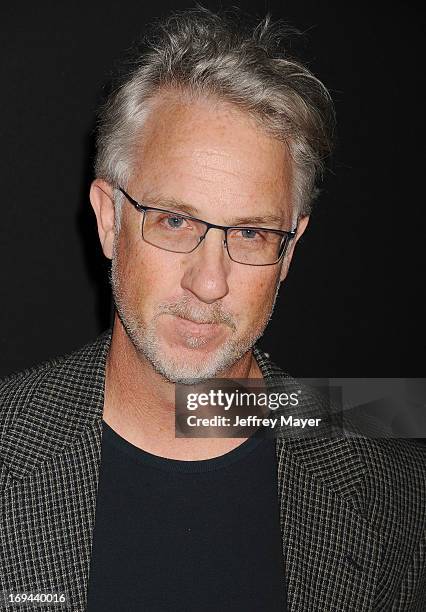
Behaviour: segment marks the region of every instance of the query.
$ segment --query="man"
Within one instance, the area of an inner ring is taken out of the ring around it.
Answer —
[[[425,546],[426,450],[412,442],[352,437],[291,439],[221,438],[182,438],[175,435],[175,388],[178,383],[192,384],[211,378],[261,379],[278,385],[287,378],[256,345],[271,316],[280,283],[285,279],[297,243],[307,225],[316,182],[332,140],[333,108],[326,88],[303,65],[288,57],[278,44],[280,30],[267,19],[248,32],[235,19],[199,9],[178,14],[158,26],[135,63],[100,111],[96,173],[90,192],[103,252],[112,261],[111,280],[116,309],[113,328],[80,350],[5,379],[1,385],[2,465],[1,589],[11,598],[1,609],[26,609],[21,594],[45,594],[51,609],[59,609],[61,594],[68,610],[165,610],[418,611],[426,609],[426,550]],[[31,609],[43,609],[40,598],[31,602]]]

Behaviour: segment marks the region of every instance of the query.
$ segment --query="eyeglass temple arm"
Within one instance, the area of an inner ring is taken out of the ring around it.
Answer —
[[[126,198],[137,210],[141,211],[145,211],[147,208],[139,203],[122,189],[121,187],[118,187],[119,190]]]

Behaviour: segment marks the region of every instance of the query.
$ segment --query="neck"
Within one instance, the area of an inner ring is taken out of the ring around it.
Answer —
[[[207,459],[222,455],[243,443],[246,438],[175,438],[175,385],[156,372],[151,365],[135,348],[116,313],[114,321],[111,343],[107,359],[105,377],[105,394],[103,418],[118,434],[137,447],[157,456],[183,460],[198,460]],[[243,357],[225,372],[220,373],[222,378],[263,378],[252,351],[248,351]]]

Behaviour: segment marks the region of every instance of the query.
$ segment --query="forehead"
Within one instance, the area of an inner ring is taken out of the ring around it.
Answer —
[[[162,197],[184,201],[198,210],[199,214],[218,222],[240,211],[249,214],[281,214],[285,223],[291,215],[291,199],[292,167],[287,147],[281,142],[267,134],[252,118],[232,105],[209,98],[189,101],[175,94],[168,94],[155,101],[140,133],[137,149],[136,162],[128,188],[139,198],[154,197],[158,200]]]

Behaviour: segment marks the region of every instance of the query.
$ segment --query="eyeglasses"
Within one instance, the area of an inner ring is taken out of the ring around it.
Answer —
[[[164,250],[177,253],[191,253],[201,244],[210,229],[219,229],[225,232],[224,244],[231,260],[241,264],[259,266],[272,265],[278,263],[284,255],[290,241],[296,235],[297,227],[293,230],[288,231],[259,227],[225,226],[209,223],[200,219],[168,210],[145,206],[139,203],[118,185],[119,190],[125,197],[138,211],[143,213],[142,228],[142,237],[145,242]]]

